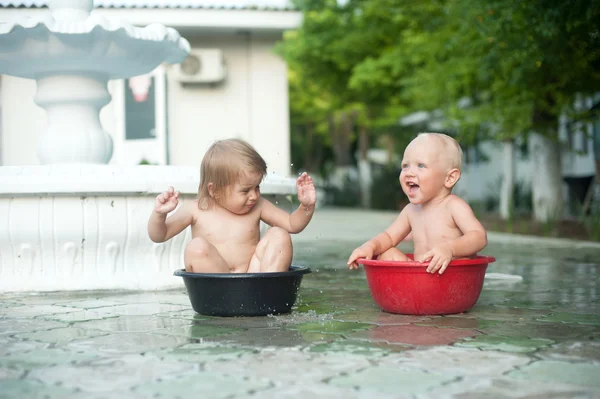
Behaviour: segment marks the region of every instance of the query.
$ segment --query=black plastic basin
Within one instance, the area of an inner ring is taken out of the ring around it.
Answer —
[[[278,314],[289,313],[296,300],[301,281],[304,274],[311,273],[309,268],[292,265],[288,272],[231,274],[227,273],[193,273],[187,272],[183,269],[175,271],[174,275],[183,278],[193,310],[200,314],[216,316],[262,316],[270,314]]]

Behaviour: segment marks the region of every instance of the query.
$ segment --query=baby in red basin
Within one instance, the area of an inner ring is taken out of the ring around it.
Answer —
[[[420,133],[406,148],[402,163],[402,169],[399,179],[403,191],[407,196],[410,202],[400,213],[398,217],[386,230],[354,250],[348,260],[348,268],[355,269],[360,264],[372,266],[383,260],[388,267],[377,268],[390,271],[389,265],[400,266],[402,271],[409,267],[426,277],[433,278],[432,274],[437,274],[437,281],[449,283],[451,277],[440,279],[442,274],[455,274],[461,266],[472,273],[475,269],[471,267],[475,263],[482,284],[486,265],[494,259],[477,257],[477,253],[487,246],[487,235],[485,229],[477,219],[468,203],[451,192],[460,177],[462,164],[462,151],[460,145],[448,135],[437,133]],[[414,243],[414,255],[408,256],[395,247],[410,234]],[[473,286],[452,288],[458,296],[467,294],[474,291]],[[407,285],[403,285],[402,289],[422,290],[423,279]],[[386,291],[395,292],[402,287],[393,287],[390,280],[387,284],[385,278],[381,281],[382,289],[387,285]],[[456,306],[450,312],[428,311],[427,314],[456,313]],[[438,294],[436,299],[440,304],[449,299]],[[476,295],[475,302],[479,294],[480,286]],[[417,314],[425,314],[420,309]],[[374,296],[373,287],[369,281]]]

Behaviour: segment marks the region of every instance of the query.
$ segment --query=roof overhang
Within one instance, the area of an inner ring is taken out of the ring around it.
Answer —
[[[112,19],[123,20],[138,26],[146,26],[156,22],[176,29],[206,31],[264,31],[279,32],[298,28],[302,20],[302,13],[297,11],[221,9],[191,9],[137,8],[133,9],[117,8],[95,8],[92,12],[97,15]],[[48,8],[0,8],[0,21],[20,19],[24,17],[37,17],[48,14]]]

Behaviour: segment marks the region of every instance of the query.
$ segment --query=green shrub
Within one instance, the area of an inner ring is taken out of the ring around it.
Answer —
[[[399,182],[400,169],[393,166],[386,166],[374,171],[371,192],[371,205],[372,209],[385,210],[397,210],[402,208],[408,201],[406,196],[403,192]]]
[[[600,204],[596,203],[592,203],[587,213],[583,211],[583,206],[579,204],[579,211],[580,215],[579,219],[585,227],[590,239],[594,241],[600,241]]]
[[[531,214],[533,209],[533,203],[531,187],[522,181],[516,181],[513,190],[513,216],[518,215]],[[488,183],[486,187],[486,194],[481,205],[481,210],[485,212],[499,212],[499,207],[502,181],[502,177],[499,177],[496,181]]]
[[[514,208],[517,212],[521,213],[530,214],[533,209],[533,200],[532,193],[530,185],[526,184],[521,181],[517,181],[514,186],[513,200],[514,202]]]
[[[327,203],[334,206],[343,207],[356,207],[360,206],[361,200],[360,185],[348,176],[346,177],[341,188],[331,185],[325,187],[325,190],[327,198]]]

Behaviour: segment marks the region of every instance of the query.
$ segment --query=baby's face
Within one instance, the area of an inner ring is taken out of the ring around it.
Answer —
[[[445,180],[448,169],[447,157],[441,150],[441,145],[431,138],[425,137],[418,137],[407,146],[402,163],[402,169],[399,180],[404,193],[408,196],[410,202],[414,204],[422,204],[445,194]]]
[[[242,174],[237,182],[231,185],[225,189],[223,200],[219,202],[219,205],[224,208],[235,214],[243,215],[251,211],[257,203],[260,198],[260,184],[263,178],[261,174],[256,173]]]

